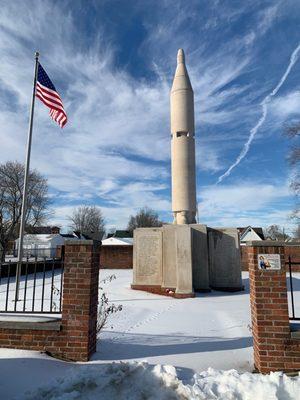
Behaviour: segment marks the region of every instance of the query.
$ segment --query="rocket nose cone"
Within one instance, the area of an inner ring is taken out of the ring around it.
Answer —
[[[177,90],[187,89],[192,91],[192,87],[189,78],[187,70],[185,63],[185,57],[183,49],[179,49],[177,55],[177,65],[173,82],[171,92],[173,92]]]
[[[179,49],[177,55],[177,64],[183,63],[184,65],[185,63],[185,55],[183,49]]]

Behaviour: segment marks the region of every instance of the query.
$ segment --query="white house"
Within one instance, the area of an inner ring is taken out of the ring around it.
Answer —
[[[58,246],[64,245],[66,241],[70,240],[91,239],[77,231],[73,231],[72,233],[64,234],[60,233],[60,229],[56,227],[36,227],[31,229],[36,233],[29,233],[24,235],[23,244],[23,252],[24,256],[41,257],[49,257],[51,258],[56,256],[56,251]],[[15,242],[15,248],[14,252],[16,256],[18,250],[19,238]]]
[[[259,241],[264,240],[264,236],[262,228],[247,226],[249,227],[243,228],[238,228],[240,235],[240,241],[242,245],[246,243],[248,241]]]
[[[63,245],[66,239],[62,235],[58,234],[25,234],[23,242],[23,248],[24,256],[28,256],[51,257],[55,257],[57,247]],[[16,251],[18,250],[19,242],[19,238],[15,242]]]

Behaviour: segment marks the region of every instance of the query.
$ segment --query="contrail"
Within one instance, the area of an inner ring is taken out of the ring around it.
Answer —
[[[265,97],[261,103],[262,110],[262,114],[256,125],[250,130],[250,134],[248,139],[236,160],[228,169],[225,173],[218,178],[217,184],[223,181],[223,179],[229,176],[234,168],[239,165],[239,164],[247,154],[249,150],[251,144],[258,130],[264,122],[266,118],[267,114],[267,105],[270,101],[273,96],[275,96],[287,78],[291,70],[298,59],[300,50],[300,42],[291,55],[289,64],[285,72],[277,85],[272,91],[272,92]]]

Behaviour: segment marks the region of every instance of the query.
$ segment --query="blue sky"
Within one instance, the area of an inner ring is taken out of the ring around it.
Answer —
[[[40,61],[54,83],[64,102],[70,120],[63,131],[49,119],[47,108],[37,100],[31,165],[48,178],[54,213],[51,222],[67,227],[67,218],[73,207],[84,204],[101,206],[108,226],[125,227],[129,216],[145,205],[155,209],[164,221],[171,221],[169,92],[176,65],[177,49],[183,47],[195,96],[197,187],[200,222],[213,226],[266,226],[274,223],[293,229],[289,216],[295,203],[288,185],[293,172],[287,165],[286,158],[290,144],[282,135],[284,124],[300,118],[300,63],[298,59],[300,4],[298,0],[246,1],[227,0],[195,1],[164,0],[160,1],[140,0],[6,1],[0,0],[0,162],[17,159],[24,162],[35,49],[41,52]],[[255,135],[246,155],[227,177],[220,178],[236,160],[243,149],[252,129],[262,117],[262,102],[277,86],[290,64],[290,57],[296,50],[295,61],[278,92],[266,101],[266,117]]]

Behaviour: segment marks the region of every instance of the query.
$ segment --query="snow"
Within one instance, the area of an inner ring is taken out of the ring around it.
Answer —
[[[42,262],[45,260],[48,261],[52,261],[54,257],[55,256],[50,256],[48,250],[52,251],[54,249],[52,248],[40,248],[40,250],[45,254],[42,256],[40,255],[36,257],[34,256],[28,256],[27,258],[27,255],[22,258],[22,259],[24,263],[29,262],[29,263]],[[6,266],[10,263],[17,263],[18,261],[18,257],[13,255],[6,255],[5,258],[5,263],[2,264],[2,267],[6,265]]]
[[[57,316],[50,315],[52,314],[35,315],[31,315],[15,313],[7,313],[3,314],[0,314],[0,321],[3,322],[25,322],[29,323],[50,322],[55,322],[60,320],[61,318],[60,314],[55,315]]]
[[[131,245],[132,247],[133,243],[133,238],[121,238],[112,237],[102,240],[102,246],[108,246],[115,245],[117,246],[122,245],[126,246]]]
[[[131,290],[130,285],[132,278],[132,270],[106,270],[101,272],[103,278],[113,272],[117,278],[104,286],[109,299],[114,303],[123,305],[123,311],[113,315],[105,330],[101,333],[100,338],[97,359],[108,361],[148,360],[151,364],[170,364],[180,368],[180,376],[184,378],[192,376],[194,370],[201,371],[211,367],[225,370],[234,368],[240,371],[251,371],[253,367],[251,330],[248,273],[244,274],[245,291],[236,293],[214,292],[198,295],[194,298],[180,300],[169,297],[155,295],[145,292]]]
[[[205,400],[216,399],[229,400],[238,399],[242,400],[259,399],[296,399],[300,389],[300,381],[286,376],[281,373],[273,373],[268,376],[258,375],[247,373],[240,374],[234,370],[222,372],[210,368],[206,371],[194,375],[191,384],[185,384],[178,378],[176,370],[173,366],[151,366],[147,363],[122,363],[118,364],[103,365],[95,367],[84,367],[79,370],[70,371],[68,375],[45,387],[28,393],[25,398],[29,400],[77,400],[81,399],[88,400],[97,399],[106,400],[117,399],[144,400],[200,399]]]
[[[115,274],[117,279],[103,285],[111,302],[123,305],[123,310],[111,316],[106,327],[100,334],[97,352],[89,363],[68,363],[51,358],[38,352],[6,349],[0,349],[0,399],[100,399],[223,399],[257,400],[264,399],[298,399],[297,395],[300,391],[300,378],[289,378],[282,374],[276,373],[265,376],[251,373],[253,367],[252,350],[252,337],[250,327],[250,314],[248,273],[243,273],[243,282],[246,290],[238,293],[213,292],[199,295],[192,299],[175,299],[139,291],[131,290],[132,270],[102,270],[101,279],[111,274]],[[300,304],[299,273],[294,277],[295,303]]]

